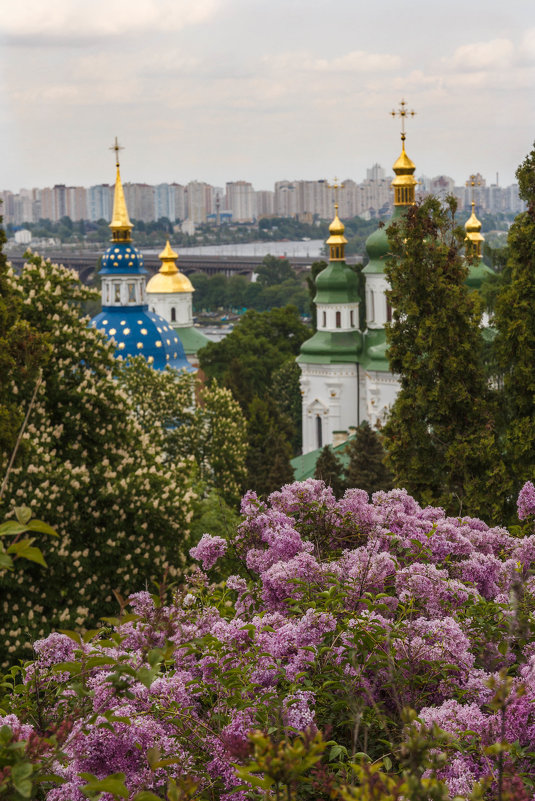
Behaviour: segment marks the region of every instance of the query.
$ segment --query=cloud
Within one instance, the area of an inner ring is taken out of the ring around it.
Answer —
[[[463,45],[459,47],[455,50],[451,60],[451,64],[455,69],[475,71],[480,70],[499,70],[509,67],[513,62],[515,49],[512,41],[504,38],[490,40],[486,42],[480,42]]]
[[[273,58],[266,59],[275,69],[304,72],[325,73],[359,73],[386,72],[395,70],[400,68],[402,62],[399,56],[391,54],[372,53],[361,50],[349,52],[331,59],[325,58],[316,58],[306,51],[298,53],[283,53]]]
[[[219,8],[221,0],[138,0],[134,2],[127,0],[53,0],[25,0],[6,4],[0,17],[0,34],[14,40],[29,40],[46,44],[48,39],[68,41],[72,39],[76,41],[98,37],[116,37],[133,33],[175,32],[187,26],[203,22],[210,18]]]

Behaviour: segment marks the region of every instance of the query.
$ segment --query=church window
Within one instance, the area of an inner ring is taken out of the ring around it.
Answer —
[[[114,302],[119,303],[120,303],[121,299],[121,286],[119,283],[115,283],[117,284],[114,284]]]
[[[340,311],[336,311],[336,328],[341,328],[341,313]]]
[[[109,285],[110,284],[106,283],[105,290],[105,302],[108,303],[109,303],[110,295],[109,289],[110,289]]]
[[[354,327],[354,311],[352,310],[350,310],[350,326],[353,327]]]
[[[317,448],[323,448],[322,423],[322,419],[318,414],[316,417],[316,430],[317,444]]]
[[[171,307],[171,322],[176,322],[176,311],[175,307]]]
[[[322,312],[323,325],[324,329],[327,325],[327,320],[326,318],[327,316],[325,311]]]
[[[135,284],[133,283],[129,283],[128,286],[128,302],[131,303],[135,303],[136,299]]]
[[[369,300],[368,321],[370,322],[374,321],[375,317],[374,300],[374,292],[370,290],[369,296]]]

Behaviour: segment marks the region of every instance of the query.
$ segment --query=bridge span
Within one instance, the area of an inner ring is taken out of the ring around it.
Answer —
[[[231,256],[191,255],[179,255],[178,266],[185,274],[202,273],[209,275],[223,274],[227,277],[238,275],[246,277],[250,280],[256,267],[262,263],[264,256]],[[61,264],[78,272],[81,280],[87,284],[93,283],[99,270],[99,260],[102,253],[98,252],[57,250],[41,254],[55,263]],[[287,256],[289,262],[299,272],[307,270],[316,259],[311,257]],[[150,274],[154,274],[159,270],[161,263],[156,255],[143,254],[145,266]],[[21,269],[25,260],[22,253],[11,253],[6,255],[15,269]]]

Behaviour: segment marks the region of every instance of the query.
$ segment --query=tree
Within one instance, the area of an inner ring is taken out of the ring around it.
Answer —
[[[520,196],[528,205],[527,211],[519,215],[510,228],[508,239],[508,257],[505,271],[509,277],[497,298],[494,319],[497,335],[495,341],[495,352],[503,383],[503,390],[500,396],[501,424],[504,439],[503,446],[511,482],[510,493],[514,495],[526,479],[532,479],[535,466],[535,316],[535,146],[516,171]]]
[[[317,316],[316,307],[313,301],[316,294],[316,279],[320,272],[327,267],[327,262],[320,260],[312,264],[310,274],[306,278],[311,311],[312,327],[313,332],[317,331]]]
[[[489,392],[482,364],[482,341],[478,298],[466,288],[467,265],[463,255],[464,231],[455,226],[456,199],[449,196],[444,205],[433,196],[412,207],[387,230],[393,253],[385,271],[391,286],[388,296],[393,309],[393,320],[387,330],[391,371],[399,375],[401,388],[384,431],[385,442],[396,485],[404,487],[425,503],[438,503],[455,513],[470,511],[475,515],[484,505],[491,514],[497,514],[504,491],[505,471],[499,457],[489,402]]]
[[[252,489],[261,495],[267,495],[279,488],[283,484],[293,482],[293,471],[290,463],[291,449],[288,439],[289,423],[286,417],[278,412],[276,406],[270,398],[261,398],[255,395],[248,409],[249,447],[247,458],[247,470],[246,489]]]
[[[290,439],[294,456],[301,452],[302,444],[302,400],[300,386],[300,380],[301,370],[293,357],[283,363],[278,369],[273,372],[272,383],[272,391],[274,400],[280,412],[290,420],[292,425],[292,433]]]
[[[76,274],[35,256],[30,258],[19,277],[11,280],[25,318],[52,346],[50,358],[42,368],[42,380],[24,437],[25,449],[9,475],[0,512],[11,517],[16,507],[26,503],[32,514],[56,528],[59,538],[44,542],[42,547],[48,566],[46,573],[36,566],[12,571],[6,578],[0,614],[3,641],[9,653],[19,652],[31,636],[43,636],[52,627],[94,625],[101,615],[115,610],[114,590],[123,595],[180,571],[188,543],[189,521],[193,512],[193,458],[187,457],[165,462],[160,431],[144,430],[117,378],[120,372],[111,342],[79,315],[80,306],[96,293],[82,286]],[[35,386],[23,380],[12,389],[25,409]]]
[[[333,451],[329,445],[323,447],[316,463],[314,474],[314,478],[322,480],[326,485],[331,487],[335,496],[340,499],[345,489],[345,484],[343,480],[343,467],[340,460]]]
[[[216,379],[220,385],[229,388],[245,411],[256,394],[261,397],[271,392],[273,374],[288,358],[297,356],[301,343],[310,336],[310,330],[301,320],[295,307],[286,307],[265,312],[248,311],[240,320],[231,333],[218,343],[208,343],[199,354],[201,368],[210,380]]]
[[[346,474],[346,483],[349,488],[356,488],[363,489],[370,494],[380,490],[390,490],[393,485],[392,475],[385,463],[386,454],[379,434],[371,428],[368,422],[364,420],[356,430],[355,436],[346,447],[346,453],[349,457],[349,464]]]
[[[268,254],[264,258],[261,264],[256,268],[257,280],[262,286],[267,287],[277,285],[289,280],[297,282],[297,277],[288,259],[273,256]]]

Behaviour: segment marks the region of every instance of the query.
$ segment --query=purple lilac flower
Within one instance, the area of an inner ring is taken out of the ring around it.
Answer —
[[[535,487],[531,481],[527,481],[520,491],[517,501],[518,516],[520,520],[524,520],[529,516],[535,513]]]
[[[190,549],[190,555],[195,559],[202,562],[203,569],[207,570],[211,569],[218,559],[222,557],[226,553],[227,545],[226,541],[221,537],[212,535],[205,533],[202,537],[197,546]]]

